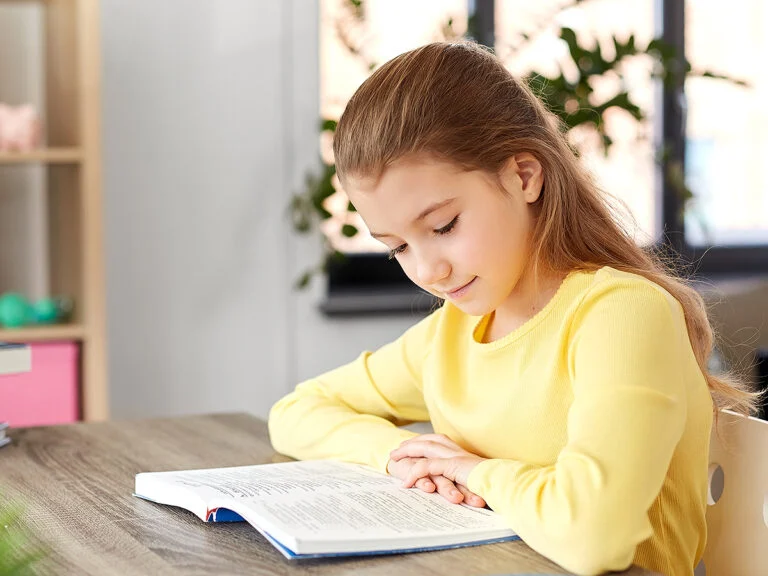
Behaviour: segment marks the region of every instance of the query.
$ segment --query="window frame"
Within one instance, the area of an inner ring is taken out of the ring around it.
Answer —
[[[744,245],[720,245],[709,247],[694,247],[686,241],[682,207],[679,195],[666,179],[662,179],[661,193],[663,244],[682,256],[683,261],[696,277],[710,280],[725,277],[742,277],[768,274],[768,244]],[[678,160],[685,168],[685,150],[687,134],[682,106],[686,102],[683,85],[664,90],[662,101],[662,132],[665,141],[671,144],[670,161]],[[685,0],[661,0],[663,39],[677,50],[679,54],[685,55]]]
[[[685,226],[679,193],[667,179],[658,175],[666,173],[667,163],[677,161],[685,168],[686,129],[683,107],[685,100],[684,85],[681,81],[678,85],[663,88],[661,100],[661,123],[657,130],[670,146],[670,153],[661,167],[657,167],[657,178],[661,183],[657,191],[661,220],[661,237],[655,248],[674,255],[685,269],[680,271],[702,281],[733,277],[744,277],[768,274],[768,244],[742,246],[726,245],[702,248],[690,245],[685,238]],[[388,259],[386,254],[348,254],[341,260],[332,262],[327,271],[327,294],[320,308],[326,315],[337,316],[403,313],[408,314],[425,313],[434,309],[436,300],[411,282],[396,262]],[[678,54],[685,56],[685,0],[660,0],[663,39],[677,50]],[[475,38],[480,44],[494,46],[495,0],[468,0],[469,15]]]

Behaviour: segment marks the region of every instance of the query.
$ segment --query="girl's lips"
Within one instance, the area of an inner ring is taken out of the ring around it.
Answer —
[[[476,279],[478,277],[474,277],[474,278],[464,285],[452,291],[446,292],[446,296],[447,296],[453,299],[463,297],[469,289]]]

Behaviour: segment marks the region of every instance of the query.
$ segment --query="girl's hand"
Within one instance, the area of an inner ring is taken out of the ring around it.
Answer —
[[[471,493],[465,488],[457,485],[450,480],[442,476],[428,476],[418,478],[407,487],[415,486],[425,492],[430,493],[437,491],[442,496],[451,502],[459,504]],[[387,466],[387,472],[391,475],[404,481],[408,478],[411,470],[416,463],[423,459],[413,458],[402,458],[397,461],[390,459]]]
[[[479,496],[468,490],[467,481],[471,470],[484,459],[465,450],[444,435],[438,434],[426,434],[407,440],[390,453],[390,463],[395,462],[408,461],[407,472],[404,478],[404,487],[410,488],[414,486],[424,489],[425,482],[434,481],[437,477],[449,480],[460,492],[465,502],[470,505],[480,507],[485,507],[485,501]],[[447,497],[448,501],[457,502],[456,498]],[[446,495],[438,489],[439,494]]]

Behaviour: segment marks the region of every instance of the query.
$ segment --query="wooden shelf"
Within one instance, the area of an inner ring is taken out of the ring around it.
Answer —
[[[0,165],[5,164],[37,163],[58,164],[67,164],[80,162],[82,158],[82,151],[78,148],[49,148],[35,150],[28,152],[0,152]]]
[[[85,334],[85,330],[83,326],[76,324],[68,324],[64,325],[58,325],[31,327],[27,327],[15,329],[4,329],[0,328],[0,341],[7,342],[34,342],[64,340],[83,340]]]
[[[99,0],[10,0],[16,2],[36,2],[42,5],[41,24],[43,56],[39,62],[43,91],[40,115],[44,120],[46,142],[52,145],[27,152],[0,152],[0,172],[7,165],[47,168],[44,180],[45,189],[38,213],[44,226],[30,233],[38,235],[39,245],[47,247],[45,285],[31,291],[72,297],[79,312],[72,324],[0,330],[0,340],[27,342],[76,341],[83,344],[78,367],[78,391],[82,419],[90,421],[108,419],[109,411],[106,334],[102,206],[101,109],[100,73],[101,69],[99,21]],[[33,52],[25,55],[25,39],[21,36],[10,47],[19,49],[19,59],[31,62],[38,57],[36,44],[31,45]],[[26,84],[22,74],[10,88],[11,92]],[[5,281],[0,292],[17,287]],[[0,251],[7,251],[9,242],[3,240]],[[4,202],[0,210],[15,208]],[[32,288],[18,287],[23,293]],[[0,0],[4,6],[9,0]]]

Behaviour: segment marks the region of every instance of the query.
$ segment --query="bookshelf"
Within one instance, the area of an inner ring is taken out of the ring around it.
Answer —
[[[79,163],[82,157],[81,149],[77,148],[50,148],[31,151],[22,153],[18,152],[4,152],[0,151],[0,165],[22,164],[27,163],[64,164],[70,164]]]
[[[0,152],[0,170],[17,165],[40,165],[45,172],[45,214],[48,260],[47,264],[48,292],[52,295],[65,295],[74,297],[75,306],[72,321],[68,324],[0,330],[0,341],[30,342],[65,341],[76,342],[80,347],[79,396],[82,419],[90,421],[108,419],[108,400],[101,178],[100,69],[99,6],[97,0],[0,0],[0,5],[38,3],[42,14],[44,54],[41,71],[44,85],[44,105],[41,111],[45,146],[30,152]]]

